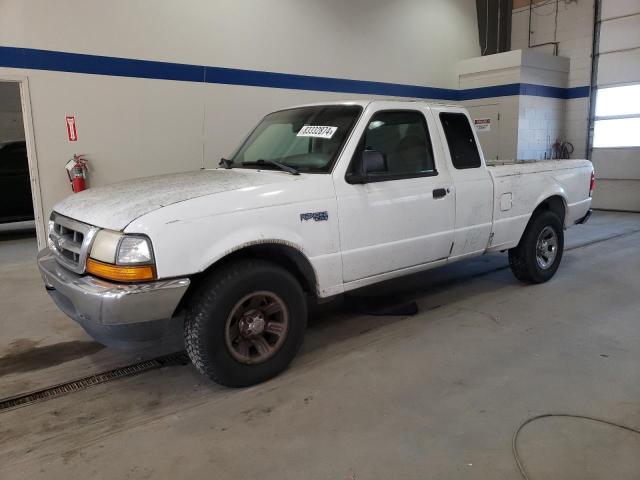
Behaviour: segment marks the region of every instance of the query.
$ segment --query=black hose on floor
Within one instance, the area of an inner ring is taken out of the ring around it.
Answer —
[[[548,414],[543,414],[532,417],[526,420],[518,427],[513,436],[512,443],[512,449],[513,455],[520,473],[524,480],[531,480],[525,470],[520,458],[517,447],[517,439],[519,434],[524,427],[530,423],[541,418],[556,417],[573,418],[587,420],[608,425],[615,427],[638,434],[640,434],[640,430],[613,422],[588,416],[574,414],[556,413],[546,413]]]

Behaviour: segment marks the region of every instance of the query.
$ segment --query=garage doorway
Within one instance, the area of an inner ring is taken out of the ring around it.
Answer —
[[[4,239],[18,235],[22,236],[37,235],[39,247],[44,244],[44,232],[38,232],[35,225],[42,225],[41,219],[42,214],[33,135],[27,78],[21,77],[0,78],[0,233]]]
[[[601,0],[597,2],[592,73],[592,87],[589,146],[598,181],[598,187],[594,193],[593,206],[599,209],[640,212],[640,140],[638,134],[640,123],[640,34],[640,1]]]

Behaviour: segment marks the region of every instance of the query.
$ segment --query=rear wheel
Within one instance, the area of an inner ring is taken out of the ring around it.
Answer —
[[[550,211],[540,211],[531,221],[527,227],[517,247],[509,250],[509,263],[512,271],[519,280],[528,283],[542,283],[551,279],[557,270],[562,259],[564,244],[563,229],[561,221],[556,214]]]
[[[203,374],[225,386],[242,387],[260,383],[276,375],[286,368],[301,346],[305,334],[307,311],[305,294],[292,273],[268,261],[247,259],[222,267],[207,278],[188,306],[185,318],[185,341],[188,353],[195,367]]]

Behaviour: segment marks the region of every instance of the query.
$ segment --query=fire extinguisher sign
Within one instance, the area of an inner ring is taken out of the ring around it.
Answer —
[[[73,116],[66,116],[66,122],[68,137],[68,141],[72,142],[77,141],[77,132],[75,115],[71,115]]]

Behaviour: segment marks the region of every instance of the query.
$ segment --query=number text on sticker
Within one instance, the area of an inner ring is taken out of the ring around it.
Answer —
[[[338,127],[330,126],[317,126],[307,125],[303,126],[297,134],[298,137],[314,137],[325,138],[330,139],[335,133]]]

